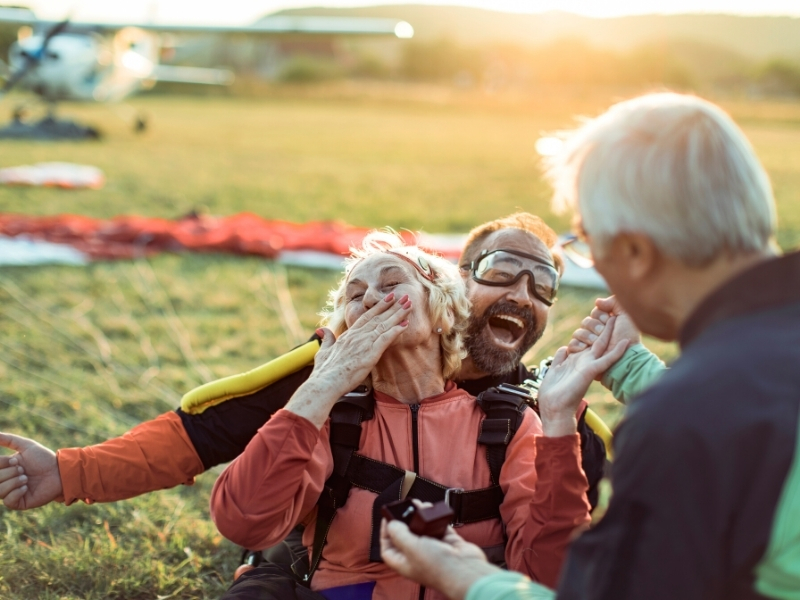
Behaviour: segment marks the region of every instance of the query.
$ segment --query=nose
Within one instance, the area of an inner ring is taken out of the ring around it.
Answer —
[[[522,307],[527,308],[533,306],[534,298],[530,290],[532,285],[531,276],[527,274],[523,274],[519,280],[509,287],[506,296],[508,300]]]
[[[377,288],[370,286],[365,292],[363,298],[363,305],[367,310],[373,307],[379,301],[384,297]]]

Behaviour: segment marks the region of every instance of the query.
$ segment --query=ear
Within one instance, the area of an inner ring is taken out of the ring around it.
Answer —
[[[617,266],[625,271],[632,281],[644,281],[650,278],[659,271],[662,265],[662,255],[650,238],[645,234],[633,232],[623,232],[614,237],[609,249],[609,253]]]

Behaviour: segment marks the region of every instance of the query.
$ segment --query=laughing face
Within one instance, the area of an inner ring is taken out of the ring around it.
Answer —
[[[466,281],[468,297],[472,303],[472,311],[466,341],[469,358],[476,371],[486,374],[501,375],[514,370],[523,356],[541,336],[546,325],[549,307],[531,293],[529,286],[529,275],[523,275],[520,280],[509,286],[489,286],[478,283],[468,275]],[[490,234],[477,252],[502,249],[519,251],[539,257],[552,263],[552,256],[543,242],[533,235],[520,229],[503,229]]]

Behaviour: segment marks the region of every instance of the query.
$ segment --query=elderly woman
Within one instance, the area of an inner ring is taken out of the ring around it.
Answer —
[[[420,497],[419,490],[461,488],[463,503],[482,494],[496,498],[496,510],[486,510],[487,499],[477,503],[474,518],[462,518],[461,536],[492,554],[498,548],[509,568],[530,573],[530,563],[557,553],[557,569],[571,532],[588,520],[588,505],[580,492],[567,499],[573,508],[568,518],[552,519],[546,512],[559,495],[535,498],[538,437],[543,425],[533,410],[524,410],[522,421],[507,448],[498,481],[493,481],[486,448],[478,441],[485,415],[474,398],[447,380],[458,370],[463,354],[462,335],[467,323],[469,305],[457,267],[414,246],[404,246],[399,236],[373,232],[347,262],[344,278],[331,294],[322,343],[313,372],[286,406],[261,428],[244,453],[221,474],[212,492],[211,513],[222,535],[243,546],[259,548],[279,543],[298,523],[306,523],[304,542],[311,556],[310,588],[327,598],[430,599],[442,596],[403,578],[380,561],[378,542],[380,505],[406,495]],[[568,414],[593,378],[617,360],[624,349],[623,343],[601,359],[589,352],[580,353],[574,376],[550,386],[551,398],[541,399],[544,418],[551,418],[550,431],[557,435],[574,435],[574,414]],[[375,401],[362,403],[363,410],[349,413],[350,451],[341,428],[332,436],[330,414],[339,399],[358,402],[359,396],[343,397],[366,382]],[[395,471],[385,485],[349,484],[353,464]],[[248,573],[227,593],[234,598],[264,598],[263,593],[247,595]],[[549,474],[558,483],[560,474]]]

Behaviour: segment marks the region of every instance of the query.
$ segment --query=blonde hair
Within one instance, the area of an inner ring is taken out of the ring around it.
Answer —
[[[744,134],[727,114],[716,105],[694,96],[671,93],[646,95],[614,105],[606,113],[588,122],[569,137],[562,152],[551,159],[547,173],[555,191],[553,202],[556,211],[571,209],[580,213],[585,231],[597,239],[601,252],[621,231],[640,232],[649,236],[660,251],[679,260],[688,266],[704,266],[722,253],[745,254],[765,249],[769,244],[776,226],[776,211],[770,181]]]
[[[417,269],[412,270],[425,290],[428,300],[427,308],[432,322],[443,329],[440,338],[443,377],[448,380],[457,374],[466,355],[464,344],[464,334],[468,325],[470,303],[466,295],[466,289],[457,267],[444,258],[426,252],[415,245],[409,245],[392,229],[372,231],[364,239],[360,247],[352,247],[350,257],[346,259],[344,275],[335,289],[330,291],[327,306],[321,313],[323,326],[327,326],[338,336],[348,329],[345,320],[345,288],[350,273],[356,264],[368,257],[384,253],[390,253],[403,256],[422,265],[428,265],[433,281],[424,278]]]

